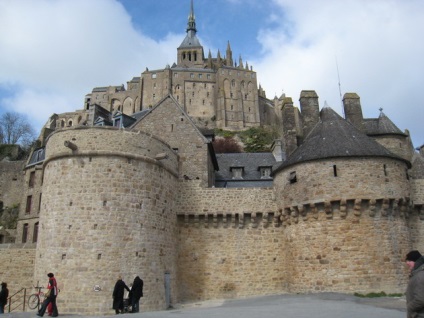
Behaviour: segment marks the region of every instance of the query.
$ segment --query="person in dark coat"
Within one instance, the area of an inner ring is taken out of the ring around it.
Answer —
[[[7,283],[3,282],[1,283],[0,298],[0,314],[2,314],[4,313],[4,309],[6,305],[8,300],[9,292],[7,288]]]
[[[410,270],[410,276],[406,292],[407,318],[424,318],[424,258],[417,249],[409,252],[406,256],[406,263]]]
[[[57,282],[55,277],[53,273],[49,273],[46,275],[50,278],[49,279],[47,287],[49,294],[43,302],[41,307],[37,314],[37,316],[43,317],[44,314],[47,308],[50,303],[52,304],[52,317],[57,317],[58,315],[58,310],[56,304],[56,298],[58,294]]]
[[[139,312],[139,302],[141,297],[143,297],[143,280],[138,276],[136,276],[133,282],[133,284],[131,290],[131,300],[132,312],[134,313]]]
[[[123,280],[121,276],[119,276],[114,288],[113,293],[113,309],[115,310],[116,314],[123,313],[124,313],[124,295],[125,289],[130,292],[130,290]]]

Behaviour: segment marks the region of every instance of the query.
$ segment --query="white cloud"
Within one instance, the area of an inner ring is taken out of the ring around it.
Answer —
[[[166,64],[174,62],[178,36],[170,35],[159,43],[137,32],[133,26],[130,17],[119,2],[111,0],[54,0],[0,0],[0,70],[0,85],[4,90],[13,89],[7,99],[0,100],[0,107],[6,110],[13,110],[32,114],[38,129],[53,112],[59,113],[83,108],[84,95],[90,92],[93,87],[124,84],[134,76],[140,76],[146,66],[150,68],[163,68]]]
[[[284,92],[297,103],[301,90],[317,90],[322,107],[325,101],[341,114],[336,57],[338,62],[342,93],[355,91],[360,96],[365,117],[378,117],[380,106],[401,130],[410,129],[416,147],[424,143],[424,129],[420,122],[424,116],[421,93],[424,82],[424,43],[421,39],[424,29],[424,7],[421,0],[319,0],[272,0],[280,9],[270,12],[264,28],[256,35],[262,46],[262,55],[254,60],[249,56],[248,61],[258,73],[258,77],[269,98]],[[97,86],[121,85],[135,76],[140,76],[145,69],[160,69],[175,62],[177,48],[185,36],[183,26],[180,34],[169,33],[164,39],[152,40],[135,27],[131,17],[117,0],[0,0],[0,90],[5,91],[7,98],[0,96],[0,109],[30,113],[38,130],[52,113],[72,111],[83,108],[84,95]],[[205,49],[206,57],[210,46],[215,57],[217,49],[211,45],[213,35],[204,33],[206,40],[200,39]],[[243,26],[235,22],[235,26],[243,33]],[[161,12],[153,12],[156,16],[161,17]],[[224,39],[216,39],[220,44]]]
[[[380,0],[364,1],[302,1],[274,0],[284,11],[287,16],[279,21],[278,29],[263,29],[259,37],[265,54],[263,59],[254,62],[258,76],[269,97],[280,96],[282,90],[297,103],[301,90],[314,89],[320,97],[320,105],[323,106],[325,101],[338,112],[342,114],[338,82],[336,58],[339,70],[342,94],[346,92],[356,92],[360,97],[365,117],[378,117],[380,106],[386,115],[390,117],[401,130],[410,129],[415,147],[424,144],[424,129],[421,123],[424,114],[420,89],[424,83],[424,58],[424,42],[419,40],[424,31],[424,8],[421,1]]]

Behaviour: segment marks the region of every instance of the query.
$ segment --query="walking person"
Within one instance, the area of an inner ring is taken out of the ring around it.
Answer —
[[[48,282],[47,289],[46,298],[43,302],[41,307],[37,314],[37,316],[43,317],[44,314],[47,309],[48,306],[51,302],[52,306],[52,317],[56,317],[58,316],[58,312],[56,304],[56,299],[58,292],[57,283],[56,278],[55,278],[53,273],[48,273],[47,275],[49,279]]]
[[[136,276],[133,282],[132,288],[131,291],[132,296],[131,299],[132,312],[135,313],[139,312],[139,302],[141,297],[143,297],[143,280],[138,276]]]
[[[410,270],[410,276],[406,292],[407,318],[424,318],[424,258],[417,249],[409,252],[406,256],[406,263]]]
[[[0,314],[4,314],[4,309],[6,305],[8,300],[9,292],[7,288],[7,283],[3,282],[1,283],[0,298]]]
[[[130,290],[123,280],[121,276],[119,276],[114,288],[113,293],[113,310],[114,308],[116,314],[123,313],[124,313],[124,295],[125,289],[130,292]]]

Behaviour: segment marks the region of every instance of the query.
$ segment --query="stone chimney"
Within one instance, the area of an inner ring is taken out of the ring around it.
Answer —
[[[288,156],[297,148],[296,127],[295,110],[293,104],[292,97],[284,97],[282,104],[282,121],[284,150],[287,156]]]
[[[364,131],[363,122],[363,117],[362,110],[360,102],[360,97],[355,93],[345,93],[343,97],[343,102],[345,117],[345,119],[351,123],[358,129],[362,131]]]
[[[300,101],[300,108],[303,121],[303,136],[306,137],[313,128],[319,121],[319,109],[318,96],[315,91],[311,90],[302,90],[300,96],[299,103]]]

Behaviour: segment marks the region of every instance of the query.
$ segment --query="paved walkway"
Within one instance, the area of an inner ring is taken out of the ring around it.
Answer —
[[[289,294],[250,298],[238,300],[208,301],[184,305],[180,305],[175,309],[165,311],[147,312],[119,315],[119,317],[126,318],[206,318],[228,318],[307,318],[402,318],[406,317],[405,304],[405,297],[398,298],[386,297],[370,299],[371,298],[360,298],[350,295],[334,293],[321,293],[319,294],[293,295]],[[6,314],[1,318],[38,318],[34,312],[30,313],[10,313]],[[63,314],[58,317],[71,318],[83,318],[108,317],[115,316],[111,310],[111,315],[101,316],[88,316]],[[50,318],[46,314],[45,318]]]

